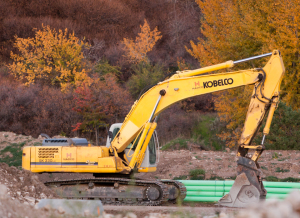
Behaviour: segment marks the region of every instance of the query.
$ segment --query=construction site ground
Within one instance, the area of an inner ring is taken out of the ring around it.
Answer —
[[[56,198],[58,197],[42,183],[50,180],[88,178],[93,178],[92,174],[73,174],[67,173],[61,174],[57,173],[33,174],[27,171],[21,170],[16,167],[10,167],[4,163],[0,163],[0,184],[4,184],[8,189],[8,200],[4,201],[0,199],[0,210],[4,213],[2,217],[18,217],[12,214],[18,214],[22,217],[35,217],[34,214],[38,217],[48,217],[54,213],[42,210],[39,213],[37,209],[33,214],[31,209],[41,198]],[[137,177],[144,179],[171,179],[178,177],[189,179],[189,172],[194,169],[205,169],[205,179],[230,179],[236,177],[236,159],[234,150],[220,151],[206,151],[194,149],[195,150],[186,150],[160,151],[159,163],[156,172],[152,173],[143,173],[137,174]],[[280,151],[266,150],[261,157],[259,162],[265,177],[270,176],[274,176],[280,178],[288,178],[286,177],[300,178],[300,151]],[[162,214],[171,214],[175,212],[190,213],[195,213],[202,217],[201,211],[208,216],[213,213],[220,213],[220,209],[214,207],[214,204],[196,203],[185,203],[181,206],[168,203],[159,207],[152,207],[148,209],[141,209],[141,207],[134,207],[126,206],[126,208],[111,206],[105,206],[106,213],[126,215],[129,212],[133,212],[138,217],[152,217],[148,214],[157,213],[162,215],[151,216],[153,217],[163,217]],[[23,146],[32,145],[41,145],[42,138],[35,139],[29,136],[23,136],[8,132],[0,132],[0,152],[5,148],[13,143],[24,143]],[[1,152],[0,160],[7,155],[12,159],[18,158],[9,153],[5,153]]]

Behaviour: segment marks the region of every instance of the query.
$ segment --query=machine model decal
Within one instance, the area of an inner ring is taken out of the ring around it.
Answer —
[[[72,158],[72,153],[66,153],[66,158],[63,158],[63,160],[74,160],[76,159]]]
[[[204,88],[208,88],[220,86],[229,85],[233,83],[234,82],[232,78],[227,78],[229,79],[226,79],[222,80],[224,79],[215,80],[211,81],[203,82],[203,86]]]

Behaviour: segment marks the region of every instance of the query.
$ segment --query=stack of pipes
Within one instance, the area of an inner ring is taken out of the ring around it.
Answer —
[[[179,180],[186,186],[187,192],[186,199],[185,197],[184,201],[201,202],[216,202],[222,197],[229,192],[234,182],[235,181],[229,180],[222,181],[206,180]],[[275,198],[283,199],[291,192],[295,189],[300,189],[300,183],[284,182],[270,182],[264,181],[263,183],[265,188],[268,192],[266,197],[267,199],[277,197]]]

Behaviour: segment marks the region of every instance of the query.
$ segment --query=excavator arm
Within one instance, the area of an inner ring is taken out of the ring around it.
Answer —
[[[274,112],[277,106],[279,99],[280,84],[285,71],[284,65],[279,51],[276,50],[271,53],[254,57],[257,58],[268,56],[272,56],[263,68],[257,68],[232,72],[203,75],[200,75],[214,71],[232,67],[236,64],[251,59],[251,58],[238,61],[228,61],[224,63],[194,70],[188,71],[178,72],[170,78],[159,83],[142,95],[140,99],[134,103],[119,132],[111,143],[111,150],[120,153],[135,139],[136,148],[128,165],[129,169],[135,169],[139,168],[144,158],[145,151],[149,141],[156,127],[156,118],[160,113],[173,104],[187,98],[247,85],[254,85],[254,89],[251,98],[244,127],[241,136],[237,153],[238,161],[238,176],[229,194],[225,195],[218,203],[223,206],[242,207],[252,201],[256,201],[266,197],[266,191],[263,186],[261,179],[261,173],[259,165],[257,161],[264,149],[264,140],[269,131]],[[260,126],[268,110],[269,113],[263,133],[264,134],[261,145],[250,145]],[[246,156],[249,150],[256,150],[251,158]]]
[[[111,143],[111,147],[115,149],[119,153],[123,151],[145,128],[147,123],[151,123],[156,116],[173,104],[187,98],[237,87],[254,84],[255,86],[248,111],[246,120],[243,132],[241,136],[239,152],[239,156],[245,156],[248,150],[245,146],[250,144],[264,117],[265,113],[273,102],[272,111],[276,107],[278,99],[281,80],[284,72],[284,66],[279,51],[274,51],[272,56],[264,68],[258,68],[233,72],[204,75],[198,75],[234,66],[234,62],[230,61],[220,64],[196,70],[179,72],[170,78],[159,83],[142,95],[140,99],[134,103],[130,111],[126,117],[120,130],[114,139]],[[265,135],[268,134],[267,128],[264,129]],[[270,114],[268,121],[271,121],[272,117]]]

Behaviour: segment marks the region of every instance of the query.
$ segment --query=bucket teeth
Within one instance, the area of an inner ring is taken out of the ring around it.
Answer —
[[[220,199],[218,203],[219,206],[236,207],[246,207],[250,203],[257,202],[261,199],[264,199],[267,194],[260,179],[260,172],[253,161],[243,157],[239,157],[238,164],[238,175],[229,193]]]

